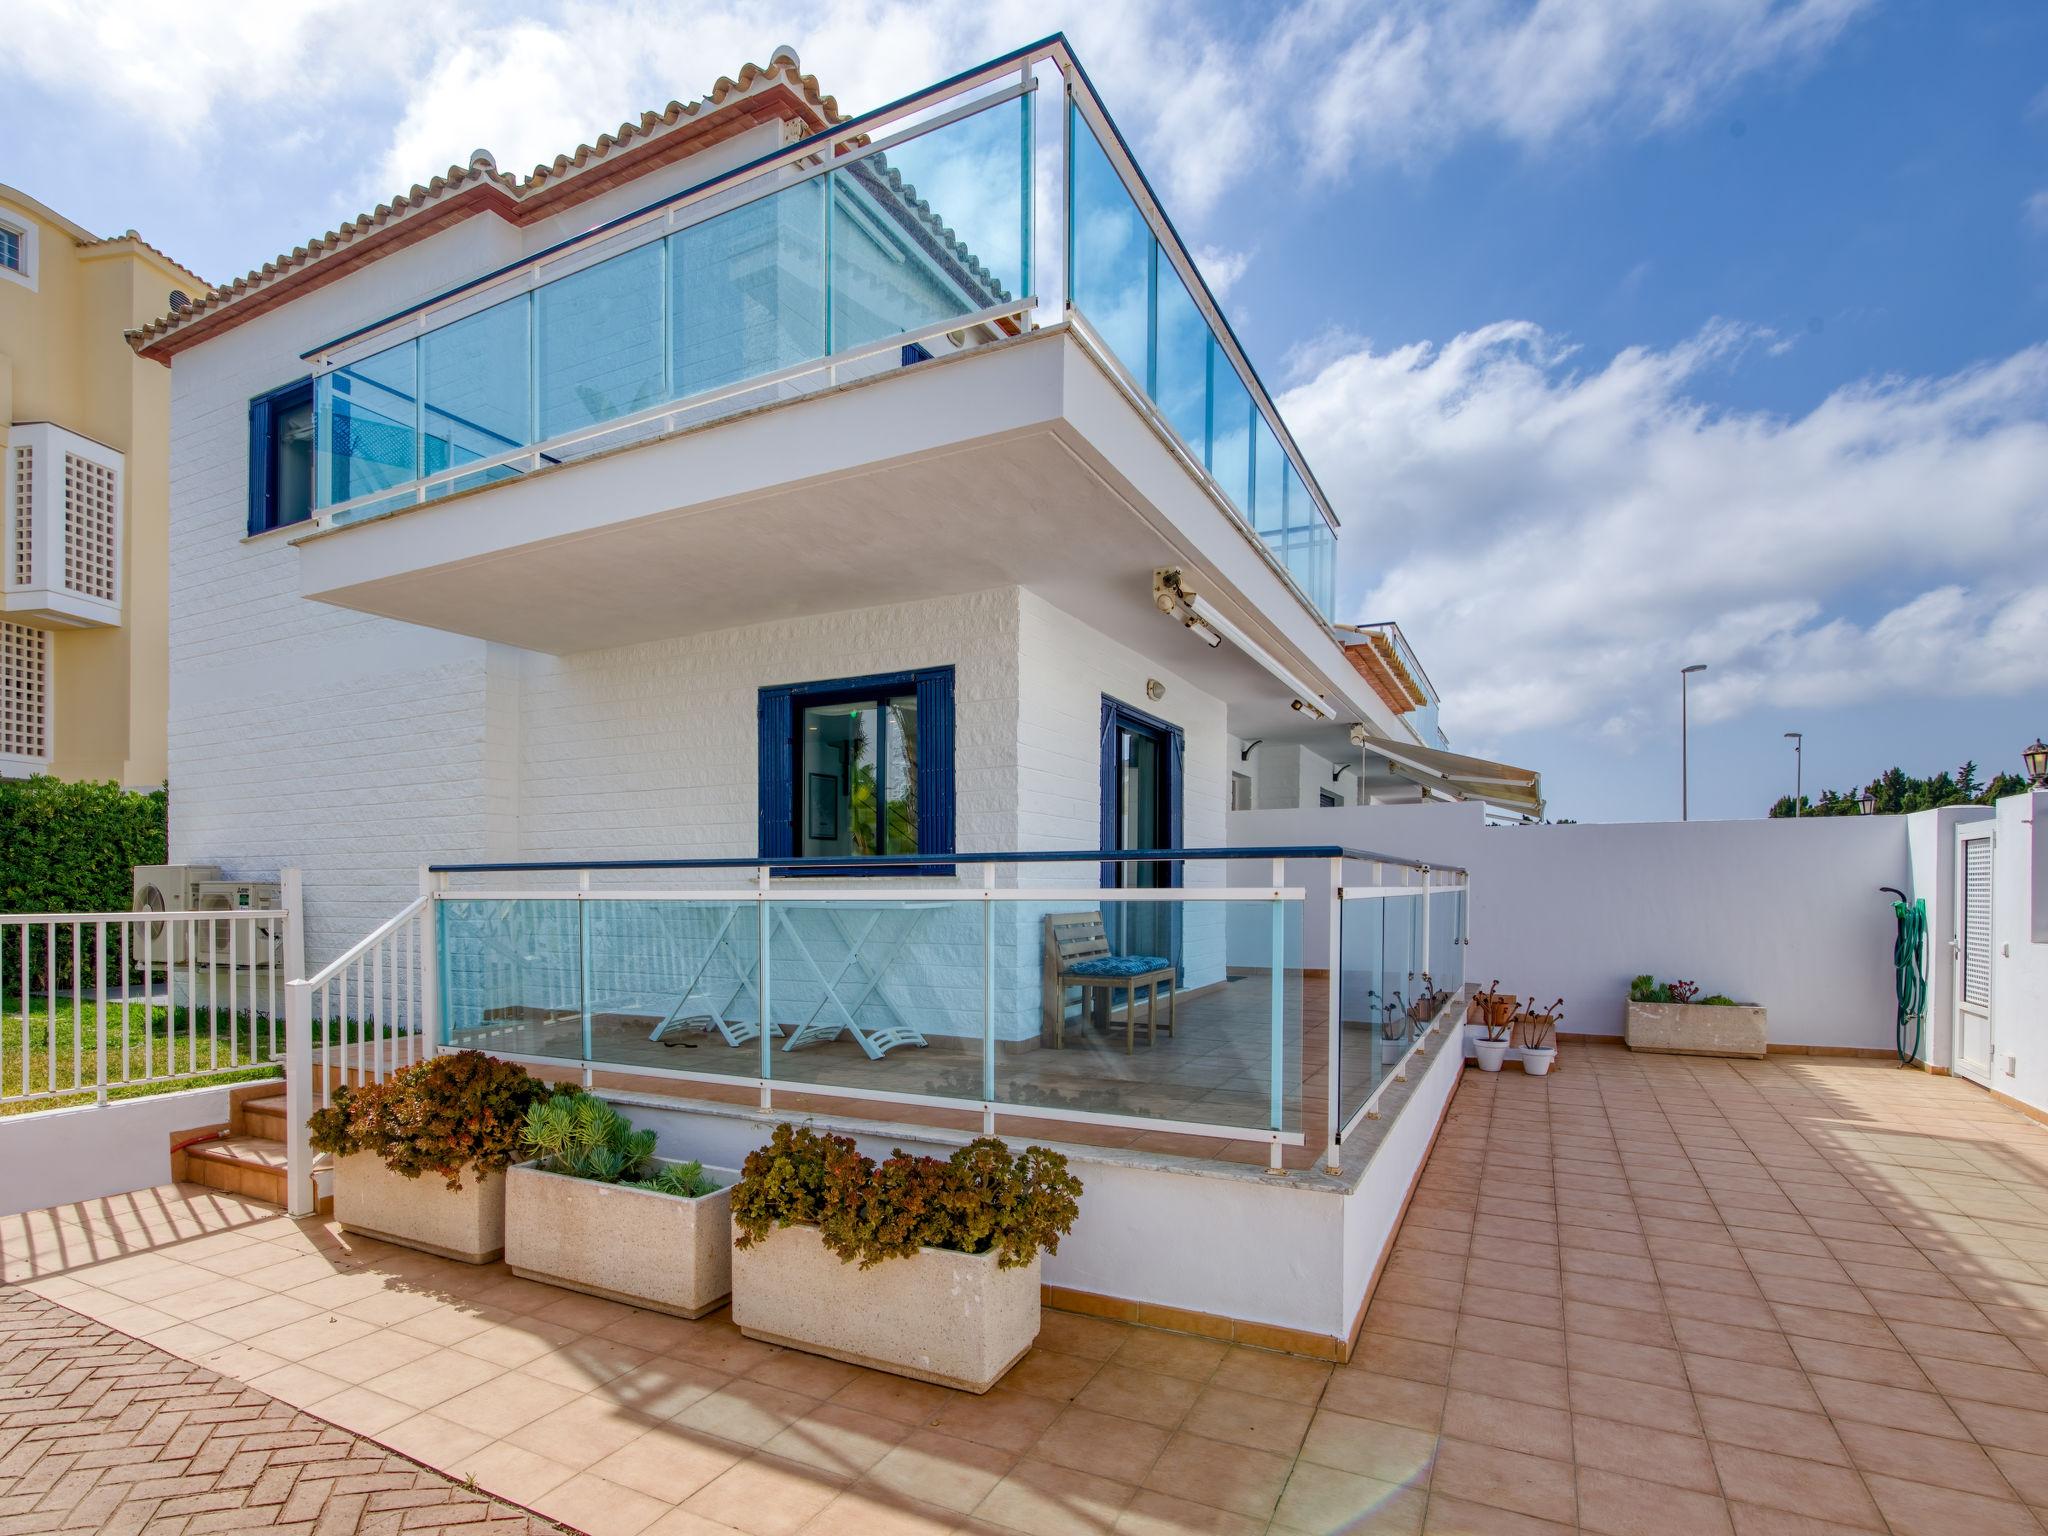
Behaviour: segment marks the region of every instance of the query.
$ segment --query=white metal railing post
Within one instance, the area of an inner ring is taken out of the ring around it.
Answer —
[[[287,1214],[297,1219],[313,1215],[316,1209],[308,1122],[313,1111],[312,1074],[314,1070],[311,1031],[311,984],[299,976],[286,982],[286,1051],[285,1072],[287,1171]]]
[[[414,1060],[439,1052],[441,1044],[439,956],[440,938],[440,892],[443,881],[424,864],[419,867],[419,893],[427,902],[420,915],[422,926],[419,932],[418,949],[419,994],[418,1007],[422,1039],[416,1046]]]
[[[590,980],[591,957],[590,904],[587,899],[591,886],[590,872],[586,869],[578,872],[577,901],[579,952],[579,994],[581,1021],[581,1046],[583,1087],[588,1090],[593,1083],[591,1064],[594,1038]]]
[[[1431,961],[1431,930],[1433,886],[1433,874],[1426,868],[1422,871],[1423,887],[1420,933],[1420,951],[1419,968],[1425,979],[1426,987],[1434,985],[1429,976]]]
[[[1330,1174],[1341,1172],[1341,992],[1343,973],[1343,859],[1329,860],[1330,884],[1327,917],[1327,1135],[1325,1165]]]
[[[1277,1132],[1283,1129],[1284,1065],[1283,1061],[1285,966],[1285,900],[1278,893],[1285,885],[1285,860],[1276,858],[1272,861],[1271,876],[1275,895],[1272,902],[1271,940],[1269,1051],[1269,1129]],[[1269,1167],[1277,1172],[1282,1166],[1281,1145],[1276,1141],[1271,1144]]]
[[[769,904],[771,868],[764,864],[758,870],[756,883],[757,945],[760,972],[759,1003],[759,1073],[760,1077],[759,1108],[764,1112],[772,1111],[772,1029],[770,963],[772,910]]]
[[[993,1136],[995,1129],[996,1065],[995,990],[994,967],[995,954],[993,914],[995,905],[992,894],[996,873],[994,864],[985,864],[981,866],[984,987],[983,992],[983,1134]],[[1128,1005],[1135,1016],[1135,994],[1128,998]]]
[[[107,1101],[107,1054],[106,1031],[107,1008],[106,955],[106,919],[101,919],[95,926],[96,1009],[96,1103],[104,1107]],[[127,1021],[125,1010],[122,1015],[123,1036],[125,1041]]]

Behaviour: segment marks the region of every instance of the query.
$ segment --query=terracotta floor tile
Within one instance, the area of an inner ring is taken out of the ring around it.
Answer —
[[[657,1421],[630,1412],[598,1395],[587,1395],[533,1421],[504,1437],[512,1443],[581,1469],[586,1468],[656,1428],[671,1432]]]
[[[1817,1411],[1820,1407],[1804,1371],[1708,1355],[1696,1356],[1685,1356],[1686,1371],[1695,1392],[1807,1411]]]
[[[669,1510],[665,1503],[584,1472],[549,1490],[534,1501],[534,1509],[590,1536],[636,1536]]]
[[[1321,1406],[1353,1415],[1434,1432],[1441,1421],[1446,1393],[1446,1388],[1345,1366],[1333,1371],[1320,1400]],[[1558,1388],[1561,1397],[1562,1385],[1561,1372]]]
[[[1428,1479],[1438,1438],[1433,1434],[1326,1410],[1318,1410],[1300,1449],[1300,1460],[1362,1475],[1387,1483],[1409,1483]]]
[[[862,1481],[895,1496],[927,1501],[965,1514],[980,1503],[1019,1459],[1009,1452],[921,1429],[912,1429],[903,1441],[879,1460]]]
[[[1709,1395],[1699,1395],[1694,1399],[1709,1441],[1771,1451],[1844,1466],[1852,1461],[1839,1437],[1838,1426],[1823,1413],[1798,1411]]]
[[[598,1460],[589,1469],[606,1480],[672,1504],[681,1503],[740,1460],[744,1452],[738,1447],[665,1427],[652,1430]],[[506,1496],[518,1498],[509,1488]]]
[[[674,1416],[672,1422],[682,1429],[746,1446],[761,1447],[816,1407],[817,1399],[747,1378],[731,1382]]]
[[[1700,1493],[1591,1468],[1580,1468],[1577,1480],[1578,1519],[1583,1529],[1611,1536],[1725,1536],[1733,1530],[1726,1504],[1719,1496]]]
[[[1535,1363],[1461,1350],[1454,1357],[1449,1383],[1452,1389],[1494,1395],[1560,1409],[1568,1404],[1568,1373],[1560,1366]]]
[[[753,1536],[793,1536],[839,1495],[843,1486],[808,1467],[757,1455],[741,1461],[716,1476],[685,1501],[682,1508]]]
[[[1213,1385],[1205,1387],[1190,1407],[1180,1426],[1184,1431],[1218,1441],[1291,1456],[1301,1444],[1314,1410],[1306,1404],[1292,1403]]]
[[[1612,1418],[1686,1435],[1701,1433],[1692,1392],[1575,1371],[1570,1379],[1570,1406],[1575,1414]]]
[[[1722,1493],[1729,1499],[1804,1514],[1852,1526],[1877,1524],[1877,1512],[1858,1474],[1850,1469],[1743,1446],[1717,1444],[1713,1451],[1714,1464],[1719,1473]]]
[[[1677,1350],[1588,1335],[1576,1335],[1571,1338],[1568,1351],[1568,1365],[1573,1372],[1583,1371],[1680,1389],[1687,1385],[1687,1375],[1681,1355]]]
[[[1447,1438],[1440,1442],[1430,1489],[1459,1499],[1494,1506],[1567,1524],[1576,1517],[1572,1464]]]
[[[1424,1523],[1424,1536],[1569,1536],[1579,1528],[1575,1525],[1544,1520],[1504,1509],[1463,1500],[1432,1490]],[[1344,1529],[1332,1526],[1318,1529],[1327,1530]]]
[[[1003,1380],[1006,1387],[1059,1402],[1070,1401],[1087,1383],[1100,1368],[1101,1360],[1060,1352],[1042,1347],[1033,1347]]]
[[[1992,1497],[2011,1498],[2013,1489],[1990,1456],[1974,1443],[1854,1421],[1843,1421],[1836,1427],[1855,1464],[1866,1473],[1885,1474]]]
[[[2031,1451],[2048,1445],[2048,1415],[2030,1410],[1968,1400],[1960,1400],[1949,1404],[1975,1441],[1985,1446]],[[1926,1428],[1908,1423],[1899,1427]]]
[[[1129,1329],[1123,1344],[1111,1358],[1114,1364],[1130,1369],[1183,1378],[1197,1382],[1206,1381],[1221,1363],[1231,1347],[1218,1341],[1151,1329]]]
[[[480,1489],[530,1507],[539,1499],[576,1476],[576,1470],[537,1453],[501,1442],[482,1447],[465,1460],[464,1475],[473,1479]]]
[[[1866,1483],[1895,1536],[1954,1536],[1962,1531],[1974,1536],[2039,1536],[2041,1527],[2024,1505],[1878,1474],[1866,1474]]]
[[[1185,1378],[1132,1369],[1113,1362],[1103,1366],[1074,1399],[1076,1405],[1169,1429],[1177,1426],[1202,1390],[1199,1383]]]
[[[1447,1436],[1559,1460],[1572,1458],[1570,1414],[1564,1410],[1454,1389],[1446,1399],[1441,1431]]]
[[[1138,1490],[1130,1485],[1040,1461],[1022,1461],[983,1498],[975,1513],[990,1522],[1034,1536],[1074,1536],[1109,1531]]]
[[[1400,1485],[1303,1461],[1295,1465],[1276,1506],[1271,1530],[1297,1536],[1324,1536],[1333,1532],[1383,1533],[1387,1536],[1413,1536],[1422,1529],[1429,1494],[1419,1487]]]
[[[1249,1517],[1141,1488],[1121,1512],[1113,1529],[1121,1536],[1261,1536],[1269,1527],[1265,1519]]]
[[[1931,1392],[1917,1392],[1878,1384],[1821,1376],[1809,1379],[1826,1412],[1837,1421],[1854,1420],[1960,1439],[1969,1438],[1969,1433],[1945,1399]]]
[[[1574,1414],[1572,1420],[1574,1459],[1580,1467],[1591,1467],[1708,1493],[1720,1492],[1707,1441],[1699,1436],[1678,1434],[1639,1425]]]
[[[856,1379],[838,1391],[831,1400],[842,1405],[874,1413],[913,1425],[926,1424],[956,1395],[951,1389],[879,1372],[863,1371]]]
[[[498,1440],[531,1422],[568,1404],[582,1395],[565,1387],[538,1380],[521,1381],[509,1387],[502,1376],[443,1401],[435,1409],[441,1416],[485,1433]]]
[[[1799,1363],[1787,1336],[1774,1328],[1757,1328],[1716,1321],[1674,1317],[1671,1327],[1676,1344],[1687,1354],[1714,1356],[1785,1368],[1797,1368]]]
[[[1209,1439],[1183,1430],[1173,1436],[1144,1479],[1144,1487],[1248,1517],[1269,1519],[1293,1467],[1291,1457]]]
[[[1079,1314],[1047,1309],[1041,1312],[1041,1323],[1037,1348],[1099,1361],[1107,1359],[1121,1347],[1129,1330],[1120,1324]]]
[[[1211,1377],[1209,1384],[1313,1406],[1318,1401],[1334,1369],[1331,1365],[1271,1351],[1239,1347],[1230,1349]]]
[[[1033,1448],[1034,1457],[1117,1480],[1141,1483],[1169,1439],[1167,1429],[1071,1405],[1044,1431]]]
[[[761,1448],[764,1454],[818,1470],[836,1480],[854,1479],[866,1473],[909,1434],[909,1426],[838,1404],[820,1403],[768,1440]]]
[[[821,1400],[829,1398],[860,1376],[861,1367],[795,1350],[782,1350],[745,1372],[748,1379]]]
[[[888,1495],[872,1489],[852,1488],[838,1494],[819,1514],[803,1527],[804,1536],[948,1536],[960,1527],[953,1511]]]
[[[1651,1346],[1672,1347],[1677,1341],[1674,1320],[1664,1315],[1582,1301],[1567,1301],[1563,1309],[1563,1325],[1568,1332]]]

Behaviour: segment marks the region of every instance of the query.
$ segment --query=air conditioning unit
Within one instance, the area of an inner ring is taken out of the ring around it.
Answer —
[[[138,866],[133,870],[131,912],[191,912],[199,910],[201,884],[221,879],[220,867],[209,865]],[[138,965],[146,950],[151,972],[162,972],[168,964],[183,964],[187,958],[187,940],[192,924],[160,921],[136,926],[129,940]]]
[[[276,919],[259,919],[243,923],[217,921],[200,925],[199,960],[223,964],[232,961],[237,968],[267,968],[274,962],[282,964],[283,925]],[[204,912],[250,911],[275,911],[282,907],[282,891],[279,882],[212,880],[199,883],[197,910]]]

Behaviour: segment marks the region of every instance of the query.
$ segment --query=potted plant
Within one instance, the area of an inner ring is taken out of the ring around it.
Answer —
[[[1546,1009],[1539,1011],[1533,1008],[1523,1011],[1518,1020],[1523,1042],[1521,1056],[1524,1071],[1530,1075],[1546,1075],[1556,1059],[1555,1026],[1563,1011],[1563,1002],[1560,998]]]
[[[1001,1140],[980,1137],[945,1160],[897,1152],[879,1164],[861,1154],[850,1138],[782,1124],[768,1145],[749,1154],[731,1196],[733,1228],[732,1309],[734,1323],[749,1337],[978,1393],[985,1392],[1029,1349],[1039,1329],[1040,1253],[1054,1251],[1077,1217],[1081,1186],[1060,1154],[1035,1145],[1014,1156]]]
[[[1384,1009],[1380,1027],[1381,1044],[1380,1059],[1383,1066],[1397,1063],[1406,1052],[1408,1045],[1408,1017],[1401,1000],[1401,995],[1397,990]]]
[[[700,1317],[719,1306],[731,1289],[730,1179],[708,1174],[698,1162],[673,1162],[654,1157],[655,1132],[635,1129],[611,1104],[586,1092],[568,1089],[528,1107],[520,1148],[531,1158],[508,1169],[505,1193],[505,1258],[516,1275],[686,1318]]]
[[[333,1156],[334,1214],[344,1229],[468,1263],[492,1263],[504,1253],[505,1170],[514,1158],[529,1107],[549,1096],[550,1088],[519,1066],[474,1050],[438,1055],[393,1073],[382,1082],[335,1088],[331,1104],[310,1117],[312,1147]]]
[[[1657,983],[1648,973],[1632,980],[1626,1011],[1625,1038],[1630,1049],[1648,1052],[1760,1058],[1767,1054],[1768,1013],[1763,1006],[1737,1003],[1720,993],[1700,998],[1698,985],[1688,979]]]
[[[1497,979],[1486,990],[1475,995],[1474,1006],[1478,1013],[1482,1037],[1473,1042],[1474,1055],[1482,1071],[1499,1072],[1511,1045],[1518,999],[1515,995],[1499,993]]]

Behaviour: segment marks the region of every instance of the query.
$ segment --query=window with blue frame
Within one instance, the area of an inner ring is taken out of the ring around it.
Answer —
[[[315,469],[314,388],[309,377],[254,398],[250,403],[248,530],[252,535],[306,520],[312,516]]]
[[[860,859],[888,855],[950,856],[954,851],[954,669],[942,668],[765,688],[759,694],[759,843],[761,857]]]

